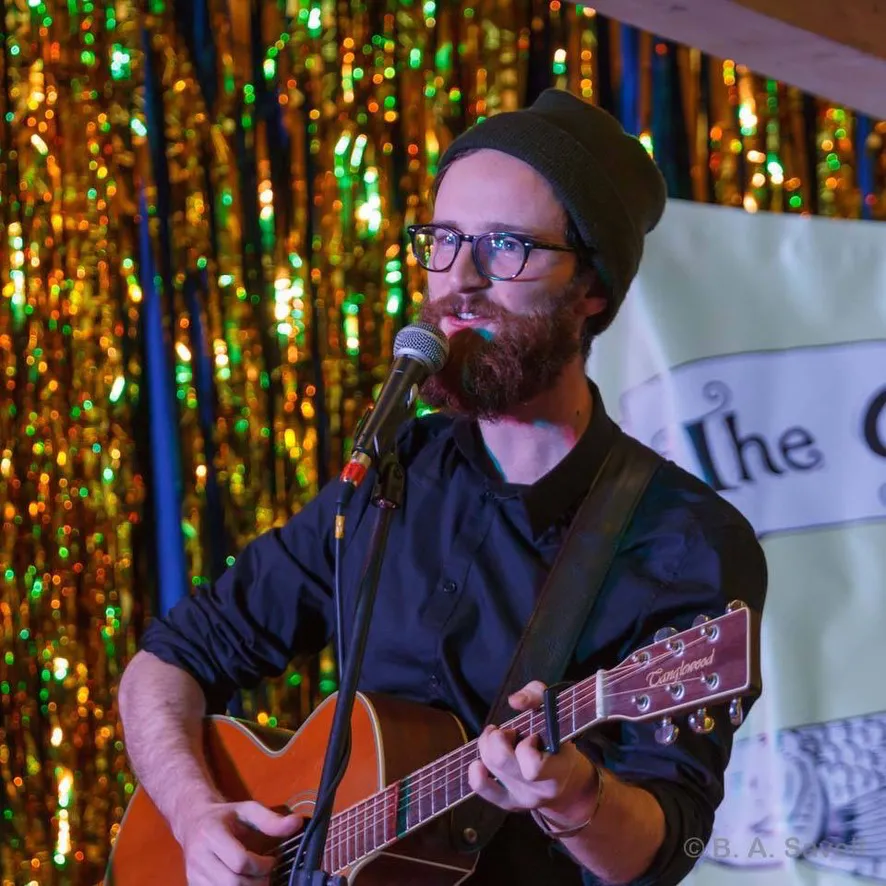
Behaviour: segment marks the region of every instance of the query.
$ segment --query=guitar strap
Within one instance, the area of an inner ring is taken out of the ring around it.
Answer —
[[[549,686],[562,680],[631,519],[652,477],[663,462],[662,457],[615,426],[615,435],[606,457],[577,513],[572,522],[513,657],[508,673],[487,718],[486,724],[501,724],[516,714],[506,701],[511,694],[533,680],[540,680]],[[474,852],[486,845],[509,814],[475,795],[451,810],[450,834],[457,848],[464,852]]]

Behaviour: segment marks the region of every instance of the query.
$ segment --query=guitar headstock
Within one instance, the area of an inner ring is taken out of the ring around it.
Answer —
[[[761,691],[759,655],[759,615],[740,601],[733,601],[725,614],[715,618],[699,616],[691,628],[680,632],[668,627],[658,632],[653,643],[638,650],[616,667],[605,673],[601,710],[606,718],[640,721],[661,719],[654,735],[659,742],[669,744],[676,740],[679,729],[672,719],[675,714],[689,711],[688,724],[695,733],[707,734],[717,726],[705,708],[712,703],[728,702],[729,718],[735,727],[743,720],[742,698]]]

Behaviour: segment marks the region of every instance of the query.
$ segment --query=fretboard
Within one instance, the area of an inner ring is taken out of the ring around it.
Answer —
[[[353,865],[449,810],[473,794],[468,782],[468,767],[479,757],[476,739],[464,745],[361,802],[335,815],[330,823],[324,858],[324,870],[339,871]],[[558,726],[561,741],[573,737],[594,723],[598,717],[596,684],[603,672],[560,692],[557,697]],[[520,714],[504,724],[503,728],[516,730],[518,741],[537,733],[545,746],[549,737],[544,713],[541,709]]]

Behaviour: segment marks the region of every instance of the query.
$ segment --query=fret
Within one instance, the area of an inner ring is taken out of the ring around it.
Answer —
[[[386,788],[384,792],[383,813],[383,844],[386,844],[396,839],[396,801],[397,793],[396,786],[392,788]]]
[[[415,777],[411,776],[402,782],[401,786],[404,790],[400,800],[400,817],[405,823],[406,830],[410,830],[418,825],[418,807],[416,801]]]
[[[348,864],[353,864],[360,855],[360,844],[364,820],[361,814],[361,808],[364,804],[351,810],[349,814],[349,844],[350,850],[348,860]]]
[[[345,861],[346,821],[346,816],[340,813],[337,817],[337,824],[334,841],[327,840],[328,846],[331,842],[333,849],[333,856],[332,860],[334,869],[338,869],[342,867]]]
[[[419,825],[418,807],[414,783],[417,778],[413,775],[403,779],[399,783],[399,792],[397,808],[397,835],[399,836]]]
[[[410,826],[414,828],[420,825],[424,820],[422,813],[423,806],[426,804],[427,797],[424,785],[425,777],[423,772],[419,771],[413,774],[411,781],[411,791],[409,801],[409,811],[408,818],[410,822]]]
[[[343,833],[344,837],[343,842],[343,857],[342,862],[345,866],[350,864],[354,855],[354,849],[355,831],[353,819],[353,810],[346,810],[343,814]]]
[[[324,857],[324,867],[328,870],[334,871],[339,869],[339,863],[338,850],[339,842],[336,835],[340,832],[339,824],[333,819],[330,825],[327,842],[323,855]]]
[[[430,781],[426,790],[430,793],[429,802],[428,818],[432,818],[437,811],[443,806],[442,799],[440,797],[441,779],[444,778],[445,768],[445,764],[442,766],[436,764],[429,770],[429,775]]]
[[[374,824],[372,832],[372,843],[367,849],[371,851],[376,851],[386,844],[387,840],[387,833],[388,807],[387,803],[388,789],[386,788],[377,795],[376,808],[374,815]]]
[[[435,766],[435,780],[433,810],[435,814],[446,809],[448,805],[448,758],[446,758],[442,765]]]
[[[421,785],[418,791],[418,815],[419,821],[427,821],[434,813],[434,783],[437,779],[437,766],[435,765],[422,770],[420,777]]]
[[[355,848],[354,857],[351,859],[352,863],[363,857],[366,853],[366,848],[368,833],[368,829],[372,827],[373,821],[373,816],[374,798],[370,798],[355,809],[354,814],[353,826],[355,831]]]
[[[562,742],[566,734],[568,734],[568,727],[570,720],[568,709],[570,699],[567,692],[561,692],[557,699],[557,717],[558,729]]]
[[[448,794],[450,804],[455,804],[463,798],[462,787],[462,780],[467,765],[462,748],[450,757],[447,782],[448,786]]]
[[[587,726],[596,718],[598,706],[597,696],[591,680],[586,680],[571,689],[573,703],[571,731],[574,733]]]
[[[362,859],[371,852],[374,843],[377,814],[376,810],[377,798],[374,794],[357,809],[358,825],[357,857],[355,861]]]
[[[373,801],[371,834],[366,847],[366,853],[368,854],[378,849],[385,844],[386,840],[385,832],[386,828],[386,791],[376,795]]]
[[[462,795],[463,797],[467,796],[472,792],[468,780],[468,769],[471,762],[480,758],[476,743],[471,747],[470,753],[465,753],[463,760],[463,766],[460,780]]]
[[[343,840],[345,832],[345,821],[344,817],[340,820],[338,832],[338,838],[335,842],[333,850],[333,869],[341,869],[344,864],[344,851]]]
[[[359,855],[358,850],[359,837],[362,823],[359,814],[359,807],[348,811],[348,854],[347,863],[352,864]]]
[[[339,822],[338,833],[338,839],[333,843],[332,850],[332,869],[337,871],[341,869],[344,860],[342,853],[341,836],[344,832],[342,826],[345,822]]]
[[[352,811],[347,810],[342,813],[342,818],[341,863],[345,865],[349,864],[352,854],[353,827],[350,816]]]
[[[447,771],[446,786],[447,806],[455,805],[462,797],[460,785],[461,779],[461,774],[463,766],[461,752],[461,748],[459,751],[450,755],[447,761]]]

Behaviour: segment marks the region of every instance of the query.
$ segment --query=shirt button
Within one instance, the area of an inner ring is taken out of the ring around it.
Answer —
[[[443,585],[443,591],[449,594],[454,593],[457,589],[457,583],[451,580],[447,580]]]
[[[489,501],[493,499],[494,495],[493,491],[489,490],[485,490],[482,494],[482,501]]]
[[[429,683],[432,689],[437,689],[440,684],[440,680],[436,675],[432,675],[429,679]]]

